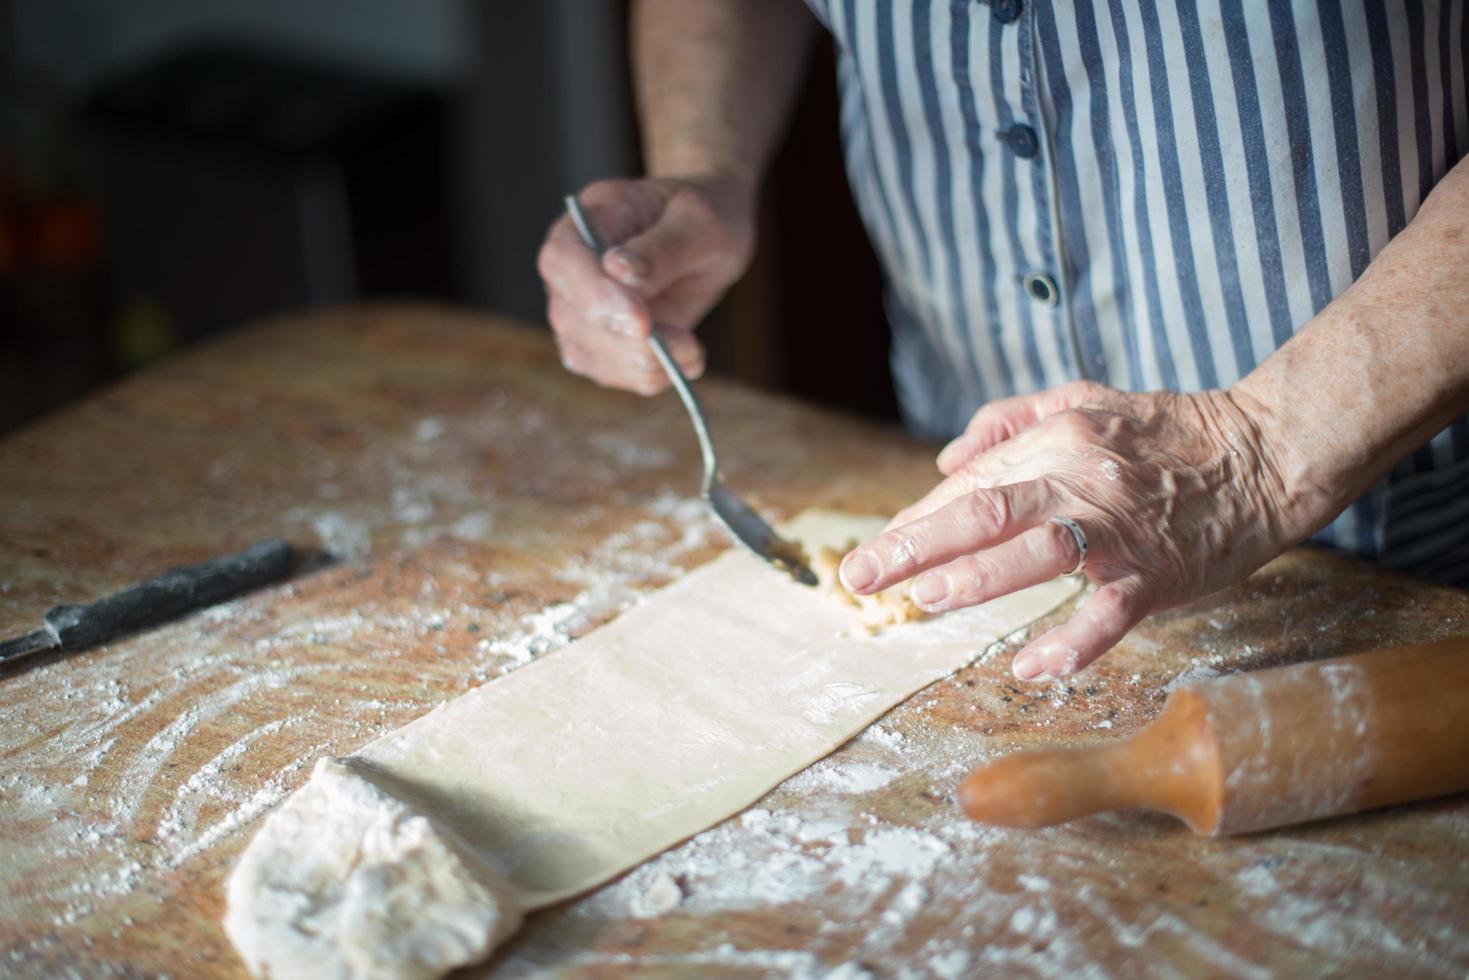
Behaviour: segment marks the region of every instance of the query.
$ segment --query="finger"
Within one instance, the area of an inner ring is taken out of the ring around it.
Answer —
[[[582,375],[586,374],[590,364],[590,359],[580,344],[576,342],[574,338],[557,335],[558,353],[563,367],[573,374]]]
[[[1008,539],[1044,520],[1053,513],[1057,503],[1045,481],[1033,481],[972,492],[916,521],[884,532],[871,542],[852,550],[843,560],[839,572],[843,584],[851,593],[866,594],[879,591],[925,570]]]
[[[697,268],[707,256],[714,238],[712,231],[719,221],[711,209],[696,196],[680,193],[671,199],[660,218],[650,227],[609,250],[602,258],[602,267],[608,276],[646,296],[657,295],[674,282]]]
[[[1047,520],[1007,541],[973,555],[965,555],[916,577],[911,590],[913,601],[926,612],[935,613],[979,604],[1069,573],[1077,566],[1080,556],[1074,535],[1060,524]]]
[[[573,340],[591,356],[606,363],[630,361],[648,349],[645,339],[615,333],[590,317],[573,302],[559,294],[553,292],[548,299],[547,316],[551,327],[558,337]]]
[[[537,257],[538,271],[550,292],[566,301],[587,320],[615,333],[640,339],[646,338],[652,326],[651,315],[644,300],[636,291],[610,279],[603,271],[599,257],[583,243],[569,219],[563,216],[553,224]]]
[[[610,362],[622,377],[622,383],[615,385],[644,394],[657,394],[669,387],[671,382],[651,345],[645,342],[633,342],[630,347],[620,348]],[[690,331],[660,324],[655,327],[666,349],[683,375],[691,381],[703,376],[706,364],[705,350]]]
[[[668,384],[666,376],[646,341],[616,335],[590,324],[562,298],[553,295],[548,306],[548,313],[561,350],[563,364],[571,371],[595,381],[603,386],[645,394],[655,394]]]
[[[1091,381],[1079,381],[1034,393],[993,401],[981,407],[968,424],[964,433],[949,443],[937,456],[937,466],[942,473],[949,476],[981,453],[1011,438],[1057,412],[1097,400],[1107,391],[1106,387]]]
[[[663,376],[664,372],[650,343],[642,339],[620,336],[592,328],[588,330],[584,328],[578,332],[584,333],[586,346],[605,357],[607,365],[620,371],[629,371],[640,379],[646,375]],[[691,330],[659,324],[655,328],[667,351],[687,377],[696,378],[702,375],[705,364],[705,351]]]
[[[591,378],[606,386],[655,395],[668,386],[668,381],[650,346],[645,339],[612,332],[591,321],[560,293],[553,291],[548,300],[548,318],[559,339],[574,338],[573,361],[576,365],[574,372]],[[703,375],[707,363],[704,348],[689,329],[659,324],[656,328],[667,349],[686,377],[697,379]],[[566,353],[563,349],[563,363],[567,362]]]
[[[1025,647],[1014,658],[1012,669],[1017,679],[1037,681],[1068,677],[1085,667],[1121,641],[1126,634],[1143,619],[1147,611],[1142,584],[1137,579],[1123,579],[1104,585],[1088,598],[1068,622],[1051,630]]]
[[[578,372],[606,386],[648,395],[658,394],[669,386],[670,381],[649,343],[630,338],[619,337],[594,329],[589,330],[572,326],[572,331],[585,358],[583,370]],[[706,361],[703,348],[690,332],[659,325],[658,329],[667,349],[686,378],[696,379],[703,375]],[[571,317],[575,314],[562,314]]]
[[[897,512],[885,527],[885,532],[917,521],[966,494],[982,489],[980,476],[971,468],[959,471],[947,477],[916,502]]]
[[[575,373],[585,376],[603,386],[645,395],[656,395],[670,387],[671,381],[649,346],[640,343],[630,351],[623,347],[599,348],[597,344],[578,345]],[[674,358],[685,378],[696,379],[704,375],[705,363],[702,348],[696,348]]]
[[[952,474],[980,453],[1014,436],[1039,420],[1038,395],[1023,395],[991,402],[981,407],[968,424],[964,433],[947,444],[935,460],[940,471],[946,475]]]
[[[706,354],[702,344],[696,338],[693,331],[688,329],[660,323],[655,327],[659,337],[686,377],[696,379],[702,376],[706,363]]]
[[[1095,425],[1081,408],[1050,413],[1043,425],[1037,425],[1000,445],[991,448],[967,462],[965,466],[950,474],[921,499],[896,514],[888,524],[889,528],[914,521],[966,493],[979,489],[1035,479],[1046,472],[1056,459],[1052,451],[1057,445],[1072,449],[1096,440]]]

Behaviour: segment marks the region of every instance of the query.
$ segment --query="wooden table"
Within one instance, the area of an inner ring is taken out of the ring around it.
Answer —
[[[243,971],[220,927],[223,879],[262,815],[304,780],[315,758],[351,749],[583,632],[724,547],[695,501],[696,452],[684,412],[672,397],[649,400],[602,392],[561,372],[545,334],[439,308],[376,306],[273,321],[175,359],[0,443],[0,636],[27,630],[51,603],[92,598],[150,573],[278,534],[324,552],[290,583],[92,652],[0,673],[0,972],[16,974],[239,976]],[[824,762],[787,782],[750,810],[587,897],[538,914],[483,972],[512,977],[552,969],[567,975],[818,975],[848,963],[846,976],[1301,974],[1461,976],[1469,969],[1469,801],[1462,797],[1224,842],[1196,838],[1171,820],[1118,814],[1036,833],[989,831],[961,820],[951,802],[957,776],[1014,745],[1118,736],[1154,717],[1171,681],[1466,632],[1469,596],[1307,549],[1274,562],[1236,592],[1148,623],[1074,683],[1022,688],[1007,673],[1015,642],[918,695]],[[892,431],[711,380],[700,385],[733,483],[782,516],[811,505],[889,512],[932,483],[931,451]],[[664,915],[649,914],[647,890],[666,874],[679,884],[684,900]]]

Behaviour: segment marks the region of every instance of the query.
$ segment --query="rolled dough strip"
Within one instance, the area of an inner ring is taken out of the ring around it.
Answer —
[[[310,780],[266,820],[230,877],[225,928],[252,971],[273,977],[431,977],[482,958],[519,924],[522,913],[583,892],[748,806],[790,775],[823,757],[912,693],[968,663],[994,641],[1042,617],[1077,592],[1077,582],[1058,580],[979,607],[892,628],[873,638],[852,635],[853,610],[771,571],[746,553],[731,549],[565,649],[468,693],[343,759],[319,762]],[[786,528],[810,553],[877,533],[882,519],[810,510]]]

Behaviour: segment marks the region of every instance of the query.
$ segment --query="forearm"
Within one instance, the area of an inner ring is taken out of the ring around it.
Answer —
[[[816,24],[800,0],[638,0],[633,9],[632,38],[635,82],[644,143],[648,176],[715,174],[728,177],[753,190],[768,159],[791,106]]]
[[[1377,256],[1357,282],[1230,392],[1255,422],[1271,452],[1289,536],[1300,539],[1321,526],[1452,419],[1469,410],[1469,162],[1461,161],[1436,187],[1411,223]]]

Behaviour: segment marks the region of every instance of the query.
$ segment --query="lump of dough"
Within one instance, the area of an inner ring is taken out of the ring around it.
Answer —
[[[683,901],[683,892],[677,880],[667,873],[660,873],[640,896],[635,906],[635,914],[641,917],[657,917],[673,910]]]
[[[242,856],[228,883],[227,932],[254,975],[275,978],[428,978],[481,959],[520,924],[521,911],[511,885],[464,844],[373,782],[370,770],[349,760],[325,758],[318,762],[308,783],[268,818]]]
[[[820,548],[811,567],[817,576],[820,590],[837,601],[856,608],[859,614],[853,628],[854,634],[871,636],[890,626],[923,619],[928,615],[912,601],[907,582],[902,582],[872,595],[856,595],[848,591],[841,582],[838,569],[843,556],[859,544],[854,538],[841,550],[825,547]]]

